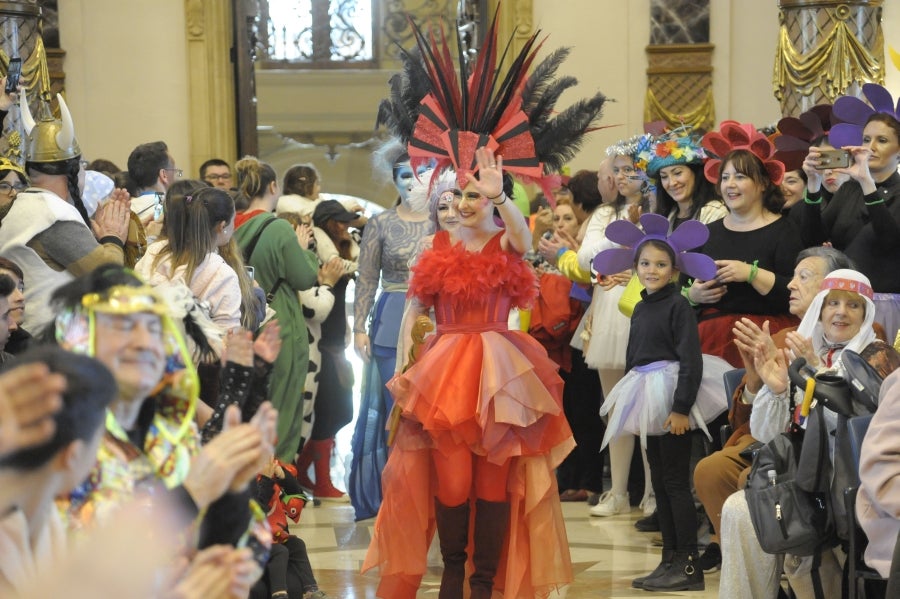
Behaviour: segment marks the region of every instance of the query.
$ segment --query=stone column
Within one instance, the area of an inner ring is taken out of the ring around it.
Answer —
[[[779,18],[780,26],[773,78],[773,93],[780,102],[783,116],[796,116],[820,103],[831,103],[841,95],[859,95],[862,84],[868,82],[884,83],[884,40],[881,26],[882,0],[779,0]]]
[[[186,30],[189,66],[190,130],[190,164],[185,170],[189,178],[196,178],[199,165],[209,158],[219,157],[233,164],[237,157],[234,78],[230,54],[232,43],[232,15],[230,2],[207,2],[199,0],[187,0],[185,4]]]

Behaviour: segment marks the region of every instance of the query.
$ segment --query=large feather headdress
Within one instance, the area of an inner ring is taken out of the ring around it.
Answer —
[[[568,48],[560,48],[538,64],[529,77],[528,72],[542,43],[537,42],[538,31],[527,40],[504,75],[497,66],[511,49],[509,42],[498,60],[497,19],[496,14],[475,63],[471,70],[458,39],[456,62],[444,33],[425,35],[416,23],[409,19],[418,45],[415,50],[403,51],[403,71],[391,78],[391,97],[381,102],[376,125],[385,124],[395,136],[406,142],[413,166],[433,160],[437,162],[436,173],[449,166],[455,171],[461,188],[467,183],[466,175],[477,171],[475,149],[485,146],[502,156],[504,169],[522,181],[539,183],[550,198],[550,190],[559,184],[558,170],[577,153],[583,137],[599,119],[606,97],[601,93],[580,101],[560,113],[553,111],[562,92],[578,83],[574,77],[555,78],[556,72],[569,53]]]

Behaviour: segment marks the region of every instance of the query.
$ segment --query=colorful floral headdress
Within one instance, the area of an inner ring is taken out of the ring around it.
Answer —
[[[634,136],[625,140],[621,140],[606,149],[607,156],[614,158],[618,156],[627,156],[631,158],[636,172],[636,176],[642,180],[646,190],[656,190],[653,182],[647,174],[647,160],[649,156],[649,150],[654,143],[652,135],[648,133]]]
[[[809,151],[809,147],[828,134],[833,125],[832,110],[832,104],[822,104],[814,107],[796,117],[785,117],[778,122],[777,129],[780,134],[773,140],[776,150],[774,157],[785,165],[785,171],[799,170]]]
[[[717,269],[714,261],[706,255],[688,251],[704,244],[710,235],[706,225],[696,220],[686,220],[669,235],[669,220],[661,215],[650,213],[641,215],[640,220],[643,231],[634,224],[625,219],[615,221],[608,226],[605,233],[607,238],[623,247],[608,249],[601,252],[593,259],[593,268],[600,274],[613,274],[632,268],[637,257],[637,252],[642,243],[648,240],[656,240],[664,242],[672,248],[676,257],[675,268],[691,277],[705,281],[715,279]]]
[[[771,141],[751,124],[747,123],[742,124],[732,120],[727,120],[720,123],[720,131],[707,133],[702,139],[702,145],[710,156],[704,168],[704,173],[709,182],[718,183],[722,160],[731,151],[740,149],[747,150],[756,156],[763,164],[772,182],[776,185],[781,184],[785,171],[785,166],[781,161],[774,159],[775,148]]]
[[[696,164],[703,162],[707,157],[697,137],[693,135],[691,126],[681,126],[654,139],[648,138],[641,145],[635,158],[636,167],[638,163],[646,165],[645,170],[650,177],[656,177],[661,169],[670,166]]]
[[[608,157],[627,156],[634,158],[638,149],[639,144],[645,137],[650,138],[649,134],[639,134],[623,140],[620,140],[606,148],[606,153]]]
[[[566,48],[558,49],[537,65],[530,77],[528,72],[540,47],[536,33],[525,41],[520,52],[509,61],[510,68],[503,74],[498,66],[506,56],[498,56],[498,22],[496,14],[472,69],[459,43],[457,61],[453,59],[449,44],[442,31],[438,40],[433,34],[427,37],[415,22],[409,20],[417,42],[418,54],[403,51],[403,73],[391,79],[392,97],[381,102],[377,124],[386,124],[398,138],[407,142],[412,166],[436,159],[436,173],[450,166],[456,173],[460,187],[467,185],[467,175],[476,171],[475,150],[483,145],[503,157],[503,169],[524,182],[538,182],[548,197],[559,182],[556,172],[577,153],[582,139],[599,118],[606,99],[600,92],[556,114],[554,107],[563,91],[577,84],[574,77],[555,78],[556,72],[570,51]]]
[[[834,104],[833,109],[834,115],[845,122],[834,125],[831,130],[829,136],[831,144],[837,148],[862,145],[863,131],[867,121],[874,113],[884,113],[889,115],[900,123],[900,98],[895,106],[890,92],[882,86],[874,83],[863,84],[862,91],[869,104],[853,96],[844,96],[837,99]]]

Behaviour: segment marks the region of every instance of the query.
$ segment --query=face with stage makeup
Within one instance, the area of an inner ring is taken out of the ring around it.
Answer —
[[[638,170],[634,166],[632,158],[626,155],[617,155],[613,160],[613,174],[618,192],[627,199],[637,198],[638,202],[641,198],[641,193],[643,182]]]
[[[473,183],[469,183],[462,192],[461,196],[457,196],[454,201],[453,207],[455,208],[458,218],[459,226],[470,227],[477,227],[483,222],[493,218],[493,206],[491,206],[491,201],[479,193]]]
[[[427,164],[420,165],[417,169],[415,174],[408,160],[396,163],[393,168],[393,180],[402,201],[406,202],[413,187],[416,176],[420,176],[432,167]]]
[[[450,231],[454,230],[459,225],[459,217],[454,206],[462,198],[462,193],[457,189],[452,189],[443,192],[440,196],[438,201],[436,218],[440,229]]]

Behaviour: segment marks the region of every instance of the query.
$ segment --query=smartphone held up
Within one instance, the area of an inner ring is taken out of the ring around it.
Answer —
[[[822,150],[819,154],[819,163],[816,169],[823,170],[837,168],[846,168],[850,166],[851,160],[851,153],[847,150],[835,149],[837,150]]]
[[[18,87],[21,74],[22,62],[20,58],[11,58],[8,66],[6,83],[5,88],[5,94],[15,93]]]

